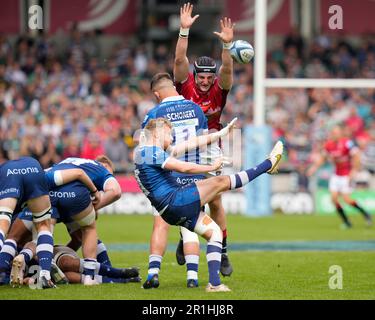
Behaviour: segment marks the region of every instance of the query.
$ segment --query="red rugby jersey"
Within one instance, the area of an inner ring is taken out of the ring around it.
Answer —
[[[185,97],[184,98],[192,101],[196,103],[201,107],[207,118],[208,122],[208,128],[209,130],[213,129],[220,130],[221,128],[220,120],[221,114],[226,103],[227,97],[229,90],[225,90],[220,88],[217,77],[211,87],[207,92],[203,92],[197,88],[195,82],[193,73],[189,73],[189,75],[186,81],[182,83],[176,83],[176,88],[179,94]]]
[[[333,162],[335,167],[335,171],[336,175],[343,176],[348,176],[351,170],[351,152],[356,148],[351,140],[347,138],[342,138],[336,141],[332,140],[328,140],[325,144],[324,148],[330,158]]]

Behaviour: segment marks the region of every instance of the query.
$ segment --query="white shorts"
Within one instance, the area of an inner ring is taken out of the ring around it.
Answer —
[[[350,180],[349,176],[339,176],[334,174],[330,179],[329,182],[329,191],[334,192],[336,192],[345,194],[349,194],[352,192],[352,188],[350,186]]]

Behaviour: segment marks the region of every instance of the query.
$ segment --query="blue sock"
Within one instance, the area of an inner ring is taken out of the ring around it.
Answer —
[[[95,274],[96,266],[97,262],[96,259],[90,259],[86,258],[85,260],[84,258],[83,269],[83,273],[84,275],[88,275],[94,278]]]
[[[197,280],[198,278],[198,271],[199,259],[199,255],[187,255],[185,256],[187,271],[187,278],[188,280],[191,279]]]
[[[0,250],[2,249],[4,242],[5,236],[3,231],[1,229],[0,232]]]
[[[107,249],[103,242],[102,241],[98,239],[97,252],[97,261],[102,264],[110,266],[112,266],[108,254]]]
[[[3,271],[10,271],[11,269],[12,262],[16,254],[17,246],[16,242],[12,239],[9,239],[4,242],[2,249],[0,253],[0,269]]]
[[[106,265],[100,264],[100,266],[98,274],[102,276],[105,276],[113,278],[119,278],[123,277],[123,271],[120,269],[111,267]]]
[[[260,175],[267,172],[270,168],[271,170],[272,165],[271,161],[267,159],[255,167],[244,171],[239,172],[235,174],[230,175],[231,186],[230,189],[235,189],[240,188],[247,184],[251,181],[258,177]]]
[[[41,269],[41,271],[47,272],[49,273],[51,269],[51,263],[53,255],[53,240],[52,233],[48,231],[42,231],[38,233],[37,242],[36,253],[39,261],[39,265]]]
[[[26,265],[28,265],[30,262],[33,256],[33,254],[32,250],[31,250],[27,248],[26,249],[22,249],[20,253],[21,254],[24,256],[24,260]]]
[[[102,279],[102,283],[125,283],[129,282],[129,279],[119,278],[113,278],[105,276],[103,276]]]
[[[214,286],[220,285],[221,283],[219,273],[219,271],[221,263],[221,256],[222,244],[223,243],[219,242],[214,241],[216,242],[208,242],[207,247],[207,253],[206,251],[208,265],[209,275],[209,283]]]
[[[147,279],[150,280],[154,274],[158,274],[161,268],[162,256],[158,255],[154,255],[152,253],[149,257],[148,277]]]

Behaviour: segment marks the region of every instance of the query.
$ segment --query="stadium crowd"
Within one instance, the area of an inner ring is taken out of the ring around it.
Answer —
[[[43,167],[48,167],[66,157],[73,156],[93,159],[98,155],[105,153],[112,159],[118,171],[130,173],[133,169],[132,154],[135,144],[133,137],[147,111],[156,103],[149,89],[149,81],[154,73],[165,71],[172,73],[174,50],[165,45],[159,45],[151,54],[144,45],[131,46],[126,39],[112,48],[111,53],[105,60],[101,58],[100,49],[95,32],[85,34],[73,29],[68,36],[68,45],[62,50],[47,34],[34,38],[22,36],[12,43],[4,35],[0,35],[0,162],[29,154],[39,160]],[[273,140],[281,139],[285,142],[288,160],[284,162],[284,170],[304,170],[307,163],[327,135],[327,131],[333,124],[342,123],[348,135],[353,137],[363,151],[364,165],[371,171],[375,172],[375,89],[268,89],[267,94],[267,122],[273,126]],[[357,46],[336,38],[320,36],[307,46],[297,33],[293,32],[281,41],[269,52],[267,71],[269,77],[328,78],[344,77],[349,78],[375,78],[375,37],[364,38]],[[235,63],[234,85],[229,95],[222,119],[224,124],[237,115],[240,128],[253,122],[253,64],[241,65]],[[211,56],[219,58],[220,51],[214,51]]]

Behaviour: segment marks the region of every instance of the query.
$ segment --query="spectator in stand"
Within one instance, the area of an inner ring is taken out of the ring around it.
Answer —
[[[129,160],[128,155],[128,148],[121,136],[121,132],[119,128],[114,128],[111,132],[109,138],[104,142],[105,153],[112,161],[114,164],[116,172],[117,171],[123,172],[127,169]]]
[[[81,155],[81,151],[79,139],[75,136],[68,136],[66,140],[66,144],[64,145],[63,150],[62,157],[63,159],[71,157],[80,157]]]
[[[69,35],[62,35],[66,41],[59,41],[60,36],[41,34],[34,38],[24,35],[13,41],[0,34],[0,144],[4,153],[12,159],[24,154],[42,157],[48,148],[56,148],[56,154],[80,156],[84,154],[92,158],[104,152],[104,144],[110,137],[112,128],[120,130],[127,149],[128,162],[132,162],[131,155],[135,144],[133,136],[145,114],[155,105],[149,93],[149,79],[155,73],[171,69],[174,60],[166,43],[157,44],[154,51],[148,50],[148,43],[138,44],[125,37],[108,50],[108,56],[104,56],[105,50],[99,46],[94,32],[83,33],[74,25]],[[358,144],[367,145],[365,134],[370,133],[375,113],[375,89],[271,89],[267,89],[266,114],[268,123],[272,125],[274,139],[282,139],[287,146],[291,161],[282,163],[281,169],[297,170],[300,158],[309,150],[307,140],[311,145],[323,139],[332,124],[342,120],[354,133]],[[357,43],[344,40],[339,37],[322,35],[307,44],[295,29],[286,38],[275,41],[267,56],[267,76],[275,78],[286,77],[354,77],[375,78],[375,42],[373,37],[364,37]],[[242,65],[235,62],[233,86],[223,113],[223,123],[231,120],[234,115],[239,115],[238,127],[253,122],[253,63]],[[89,144],[88,132],[98,135],[100,140]],[[30,140],[34,145],[30,147],[25,146]],[[52,135],[54,143],[47,142]],[[213,54],[221,51],[214,47]],[[126,170],[131,173],[131,165]],[[308,117],[301,117],[301,113]]]
[[[80,156],[81,158],[90,159],[94,159],[100,155],[104,154],[104,148],[101,140],[98,134],[94,132],[90,132],[87,137],[84,141],[81,154]]]

